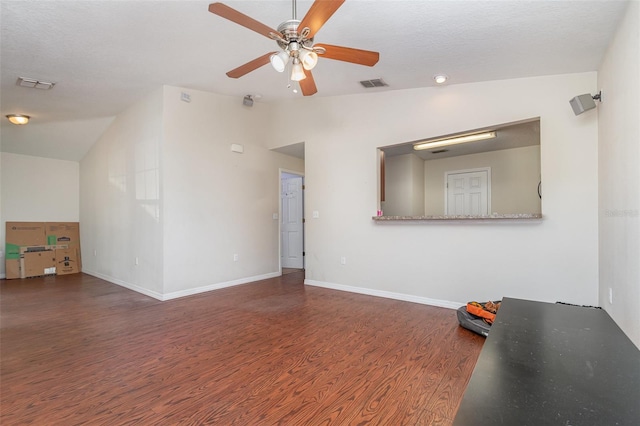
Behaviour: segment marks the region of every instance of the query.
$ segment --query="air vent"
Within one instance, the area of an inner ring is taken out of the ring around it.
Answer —
[[[366,80],[360,81],[361,85],[366,88],[383,87],[390,86],[381,79],[374,79],[372,80]]]
[[[440,149],[442,150],[438,150],[430,151],[431,154],[435,154],[444,153],[450,151],[447,149]]]
[[[52,88],[56,84],[52,82],[47,82],[29,78],[19,77],[17,81],[17,85],[23,87],[30,88],[34,88],[44,90],[48,90]]]

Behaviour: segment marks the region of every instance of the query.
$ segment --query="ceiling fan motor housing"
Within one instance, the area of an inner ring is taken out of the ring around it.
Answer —
[[[311,50],[313,42],[313,38],[306,39],[300,34],[298,32],[298,27],[301,21],[299,20],[288,20],[280,24],[277,29],[282,36],[282,40],[276,40],[278,44],[283,50],[288,51],[291,43],[295,42],[302,47]]]

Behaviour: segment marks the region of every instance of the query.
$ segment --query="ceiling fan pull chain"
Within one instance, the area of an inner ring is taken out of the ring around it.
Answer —
[[[291,62],[288,62],[286,72],[283,74],[286,74],[287,82],[287,89],[290,89],[291,87],[292,80],[291,79]]]

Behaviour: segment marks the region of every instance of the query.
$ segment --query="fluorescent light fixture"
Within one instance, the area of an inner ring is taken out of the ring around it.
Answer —
[[[6,115],[6,116],[11,123],[17,125],[23,125],[27,124],[30,118],[29,116],[20,114],[8,114],[10,115]]]
[[[440,147],[452,145],[472,142],[494,138],[497,136],[495,130],[490,132],[486,132],[450,138],[435,140],[426,142],[422,142],[414,144],[414,150],[423,150]]]

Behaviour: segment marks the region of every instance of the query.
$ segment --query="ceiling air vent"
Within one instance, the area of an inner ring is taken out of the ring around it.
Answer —
[[[360,81],[360,83],[363,87],[368,88],[381,87],[385,87],[389,85],[386,83],[381,79],[374,79],[372,80],[366,80]]]
[[[17,85],[22,87],[33,88],[44,90],[48,90],[52,88],[56,84],[52,82],[41,81],[34,79],[29,78],[19,77],[17,81]]]
[[[444,153],[450,151],[447,149],[442,149],[438,150],[430,151],[431,154],[435,154]]]

